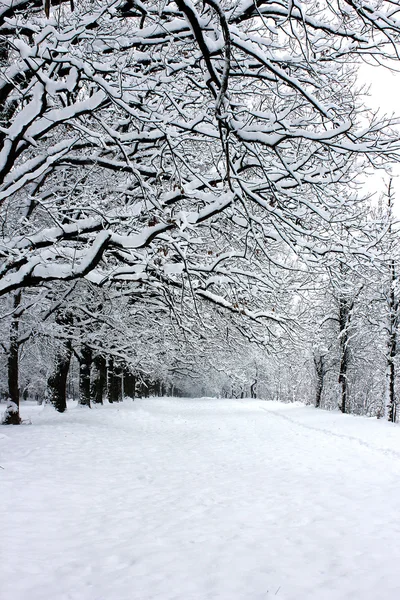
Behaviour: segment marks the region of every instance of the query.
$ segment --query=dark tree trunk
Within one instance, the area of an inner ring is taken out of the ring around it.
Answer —
[[[348,410],[348,374],[349,352],[348,346],[349,338],[349,334],[348,329],[350,317],[350,311],[349,302],[343,297],[339,299],[339,331],[340,353],[339,382],[341,389],[341,397],[339,407],[342,413],[346,413]]]
[[[396,298],[395,291],[396,273],[394,260],[390,260],[390,283],[389,306],[389,316],[390,320],[389,327],[388,350],[387,360],[388,374],[388,420],[391,422],[396,422],[396,410],[397,406],[395,394],[395,359],[397,352],[397,336],[399,304]]]
[[[396,422],[397,411],[396,410],[397,406],[395,398],[395,375],[394,362],[389,363],[389,383],[388,381],[389,389],[388,415],[388,421],[392,422]]]
[[[122,369],[117,365],[115,363],[113,358],[109,357],[108,361],[107,370],[107,398],[110,403],[119,402],[122,400]]]
[[[47,384],[48,388],[48,398],[58,412],[63,412],[67,409],[66,398],[67,379],[70,365],[72,351],[71,342],[67,341],[62,348],[58,350],[55,357],[53,373],[49,376]]]
[[[123,398],[122,395],[122,388],[123,372],[122,368],[114,363],[114,379],[113,377],[114,392],[115,402],[121,402]]]
[[[316,384],[315,407],[320,409],[324,383],[325,371],[325,357],[321,355],[314,355],[314,362],[316,373]]]
[[[315,400],[315,406],[316,408],[320,408],[321,404],[322,393],[323,389],[323,383],[321,378],[317,375],[316,395]]]
[[[139,384],[140,396],[140,397],[144,398],[148,398],[149,396],[149,382],[145,380],[142,379]]]
[[[79,404],[82,406],[88,406],[90,409],[90,394],[91,390],[90,383],[91,383],[90,379],[92,360],[92,351],[88,346],[83,346],[81,350],[79,362]]]
[[[18,341],[20,312],[18,310],[21,299],[21,292],[17,292],[14,296],[13,306],[14,310],[10,326],[10,333],[8,357],[7,363],[8,371],[8,394],[9,392],[8,402],[5,413],[3,417],[3,424],[21,424],[19,409],[19,345]]]
[[[103,404],[103,398],[106,386],[107,372],[107,367],[105,358],[101,355],[97,355],[93,361],[93,368],[91,388],[91,399],[93,403]]]
[[[123,372],[124,395],[133,399],[135,398],[135,378],[133,374],[127,369],[126,368]]]
[[[252,384],[250,389],[251,393],[251,398],[257,398],[256,385],[257,387],[257,379],[255,379],[255,380]]]
[[[55,355],[53,371],[47,382],[47,398],[54,406],[58,412],[64,412],[67,407],[66,401],[67,393],[67,380],[71,361],[72,351],[72,342],[67,339],[60,348],[58,348]],[[71,312],[59,312],[56,316],[56,321],[59,325],[63,325],[67,330],[73,323],[73,316]]]
[[[107,398],[108,402],[113,403],[114,401],[114,362],[112,357],[108,357],[107,364]]]

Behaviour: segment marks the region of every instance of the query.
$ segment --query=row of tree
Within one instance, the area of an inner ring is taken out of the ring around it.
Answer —
[[[258,397],[283,401],[305,401],[316,406],[396,420],[398,367],[399,293],[396,266],[399,261],[399,242],[392,210],[392,191],[390,186],[379,207],[371,208],[363,216],[382,235],[376,246],[377,259],[357,270],[349,268],[340,255],[335,269],[308,269],[294,261],[286,261],[286,272],[278,295],[275,291],[274,301],[287,321],[266,333],[265,325],[249,329],[247,320],[211,304],[195,303],[190,295],[180,297],[179,312],[177,298],[162,302],[159,297],[134,297],[134,288],[130,282],[99,288],[83,281],[15,292],[3,300],[2,338],[5,358],[3,373],[8,373],[8,381],[3,376],[1,394],[9,400],[8,421],[19,421],[18,406],[20,397],[42,401],[45,397],[61,412],[65,411],[67,397],[76,398],[83,407],[106,400],[117,403],[123,396],[174,395],[244,397]]]
[[[1,341],[4,352],[3,393],[8,395],[7,422],[19,422],[19,394],[45,396],[63,411],[71,370],[79,373],[79,401],[83,405],[141,392],[233,395],[310,399],[314,394],[316,405],[340,405],[341,411],[380,412],[389,404],[389,417],[394,421],[398,315],[396,225],[387,204],[374,208],[360,193],[361,177],[398,159],[400,146],[396,119],[381,118],[365,108],[365,97],[356,80],[360,61],[395,67],[399,54],[400,6],[397,0],[316,2],[253,0],[132,0],[80,1],[4,0],[0,8],[0,251]],[[365,373],[372,377],[368,393]]]

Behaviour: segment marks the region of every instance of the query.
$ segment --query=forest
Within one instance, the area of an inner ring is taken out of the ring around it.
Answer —
[[[1,0],[0,5],[0,397],[5,406],[3,424],[20,424],[19,405],[28,400],[51,404],[62,414],[71,398],[83,406],[151,396],[254,398],[311,404],[315,407],[396,421],[399,392],[399,232],[392,169],[400,159],[399,118],[369,109],[368,90],[358,81],[359,66],[367,64],[375,72],[400,69],[400,3],[396,0],[203,0]],[[370,182],[377,172],[387,181],[381,194]]]

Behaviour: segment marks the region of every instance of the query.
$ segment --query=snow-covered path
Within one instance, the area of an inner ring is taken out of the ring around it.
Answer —
[[[265,600],[399,600],[400,596],[400,427],[377,421],[321,412],[308,407],[275,404],[254,400],[182,400],[150,399],[89,410],[74,408],[64,415],[31,407],[33,426],[0,428],[0,598],[7,600]]]

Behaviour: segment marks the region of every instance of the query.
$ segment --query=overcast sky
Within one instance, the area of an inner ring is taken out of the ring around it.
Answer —
[[[400,116],[400,73],[394,73],[384,68],[372,67],[366,65],[361,67],[359,71],[360,81],[370,86],[370,97],[366,99],[369,106],[374,109],[379,109],[381,113],[390,116],[394,113],[396,116]],[[382,171],[370,180],[368,187],[370,192],[375,186],[379,194],[385,187],[385,181],[387,182],[390,174],[386,174]],[[400,215],[400,165],[392,168],[393,175],[395,176],[394,185],[396,192],[396,199],[397,211]]]

